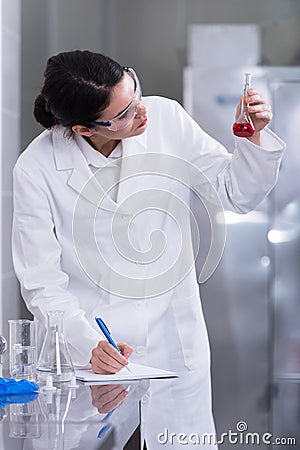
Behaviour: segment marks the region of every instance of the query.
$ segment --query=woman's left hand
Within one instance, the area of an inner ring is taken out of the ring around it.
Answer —
[[[248,95],[245,98],[245,102],[248,106],[248,111],[252,120],[255,130],[255,134],[256,134],[263,130],[271,121],[273,116],[271,106],[264,98],[259,92],[258,90],[250,88],[247,92]]]

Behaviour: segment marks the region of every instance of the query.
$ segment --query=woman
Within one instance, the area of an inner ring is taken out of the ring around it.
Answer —
[[[274,186],[284,146],[283,142],[266,127],[272,118],[271,108],[256,90],[250,89],[246,98],[255,128],[255,135],[248,139],[237,138],[233,156],[200,128],[176,101],[157,97],[143,97],[138,78],[132,69],[122,67],[108,57],[87,51],[73,51],[56,55],[48,60],[42,89],[35,102],[34,113],[36,120],[47,129],[34,140],[19,158],[14,169],[14,200],[13,255],[15,268],[28,309],[43,323],[48,310],[64,310],[64,327],[74,364],[81,367],[91,364],[93,371],[101,373],[118,372],[129,360],[175,371],[187,380],[200,381],[203,393],[201,404],[205,412],[205,431],[212,430],[209,368],[210,361],[208,340],[200,302],[193,257],[191,224],[188,209],[189,196],[180,178],[185,176],[187,166],[199,171],[199,177],[194,184],[205,191],[204,198],[216,191],[225,208],[244,213],[254,208]],[[94,316],[102,316],[121,349],[122,355],[100,336]],[[178,212],[179,229],[171,217]]]

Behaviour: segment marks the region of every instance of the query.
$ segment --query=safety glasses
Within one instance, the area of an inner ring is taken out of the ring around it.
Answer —
[[[128,126],[133,120],[136,115],[141,101],[142,93],[141,86],[138,78],[134,70],[128,67],[122,68],[133,78],[135,85],[134,97],[132,101],[127,108],[115,117],[108,121],[94,121],[90,122],[90,125],[107,127],[111,131],[118,131]]]

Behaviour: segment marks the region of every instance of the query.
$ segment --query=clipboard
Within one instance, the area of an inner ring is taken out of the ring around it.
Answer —
[[[147,379],[174,378],[179,376],[174,372],[133,363],[130,363],[128,367],[130,368],[130,372],[125,368],[121,369],[118,373],[114,374],[96,374],[90,369],[76,369],[75,371],[76,379],[83,382],[106,382],[127,381]]]

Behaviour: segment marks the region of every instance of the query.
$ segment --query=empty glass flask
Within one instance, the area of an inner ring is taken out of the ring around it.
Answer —
[[[37,368],[38,379],[41,381],[46,381],[47,377],[51,374],[54,383],[70,381],[75,372],[71,358],[63,332],[63,311],[49,311],[47,314],[47,330],[38,361]]]

